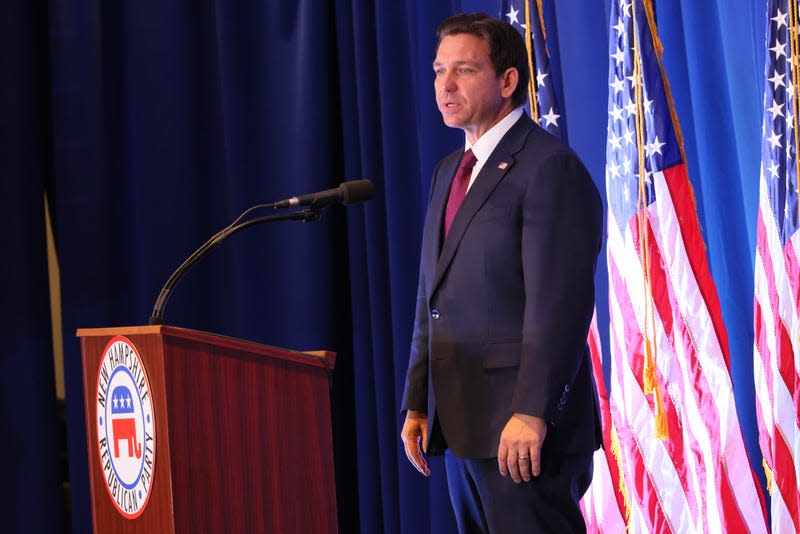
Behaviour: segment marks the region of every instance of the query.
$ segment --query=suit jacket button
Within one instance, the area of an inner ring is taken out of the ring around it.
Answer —
[[[431,312],[431,316],[434,320],[438,320],[440,317],[440,312],[438,309],[434,308]]]

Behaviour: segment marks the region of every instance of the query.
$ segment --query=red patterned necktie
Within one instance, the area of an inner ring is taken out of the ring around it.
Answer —
[[[466,194],[472,171],[477,160],[471,149],[465,152],[461,160],[452,182],[445,213],[444,236],[446,236],[449,231],[456,214]]]

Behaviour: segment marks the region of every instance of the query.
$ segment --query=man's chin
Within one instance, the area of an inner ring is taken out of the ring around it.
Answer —
[[[462,127],[462,122],[455,117],[444,113],[442,113],[442,118],[445,125],[452,128],[456,128],[461,129]]]

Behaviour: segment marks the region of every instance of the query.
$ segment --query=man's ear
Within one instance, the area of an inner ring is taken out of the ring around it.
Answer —
[[[519,73],[517,69],[513,67],[509,67],[501,76],[501,95],[505,98],[510,98],[516,89],[519,82]]]

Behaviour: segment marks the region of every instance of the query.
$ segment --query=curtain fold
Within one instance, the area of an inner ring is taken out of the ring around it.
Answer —
[[[32,2],[14,0],[4,3],[0,9],[0,66],[5,80],[0,86],[0,195],[4,224],[0,245],[4,258],[0,271],[2,302],[0,310],[0,417],[2,432],[0,455],[3,460],[4,497],[0,502],[0,515],[5,529],[11,532],[64,532],[65,511],[61,452],[63,445],[56,401],[45,224],[45,194],[53,195],[52,155],[50,144],[52,134],[49,98],[49,65],[47,12]]]

